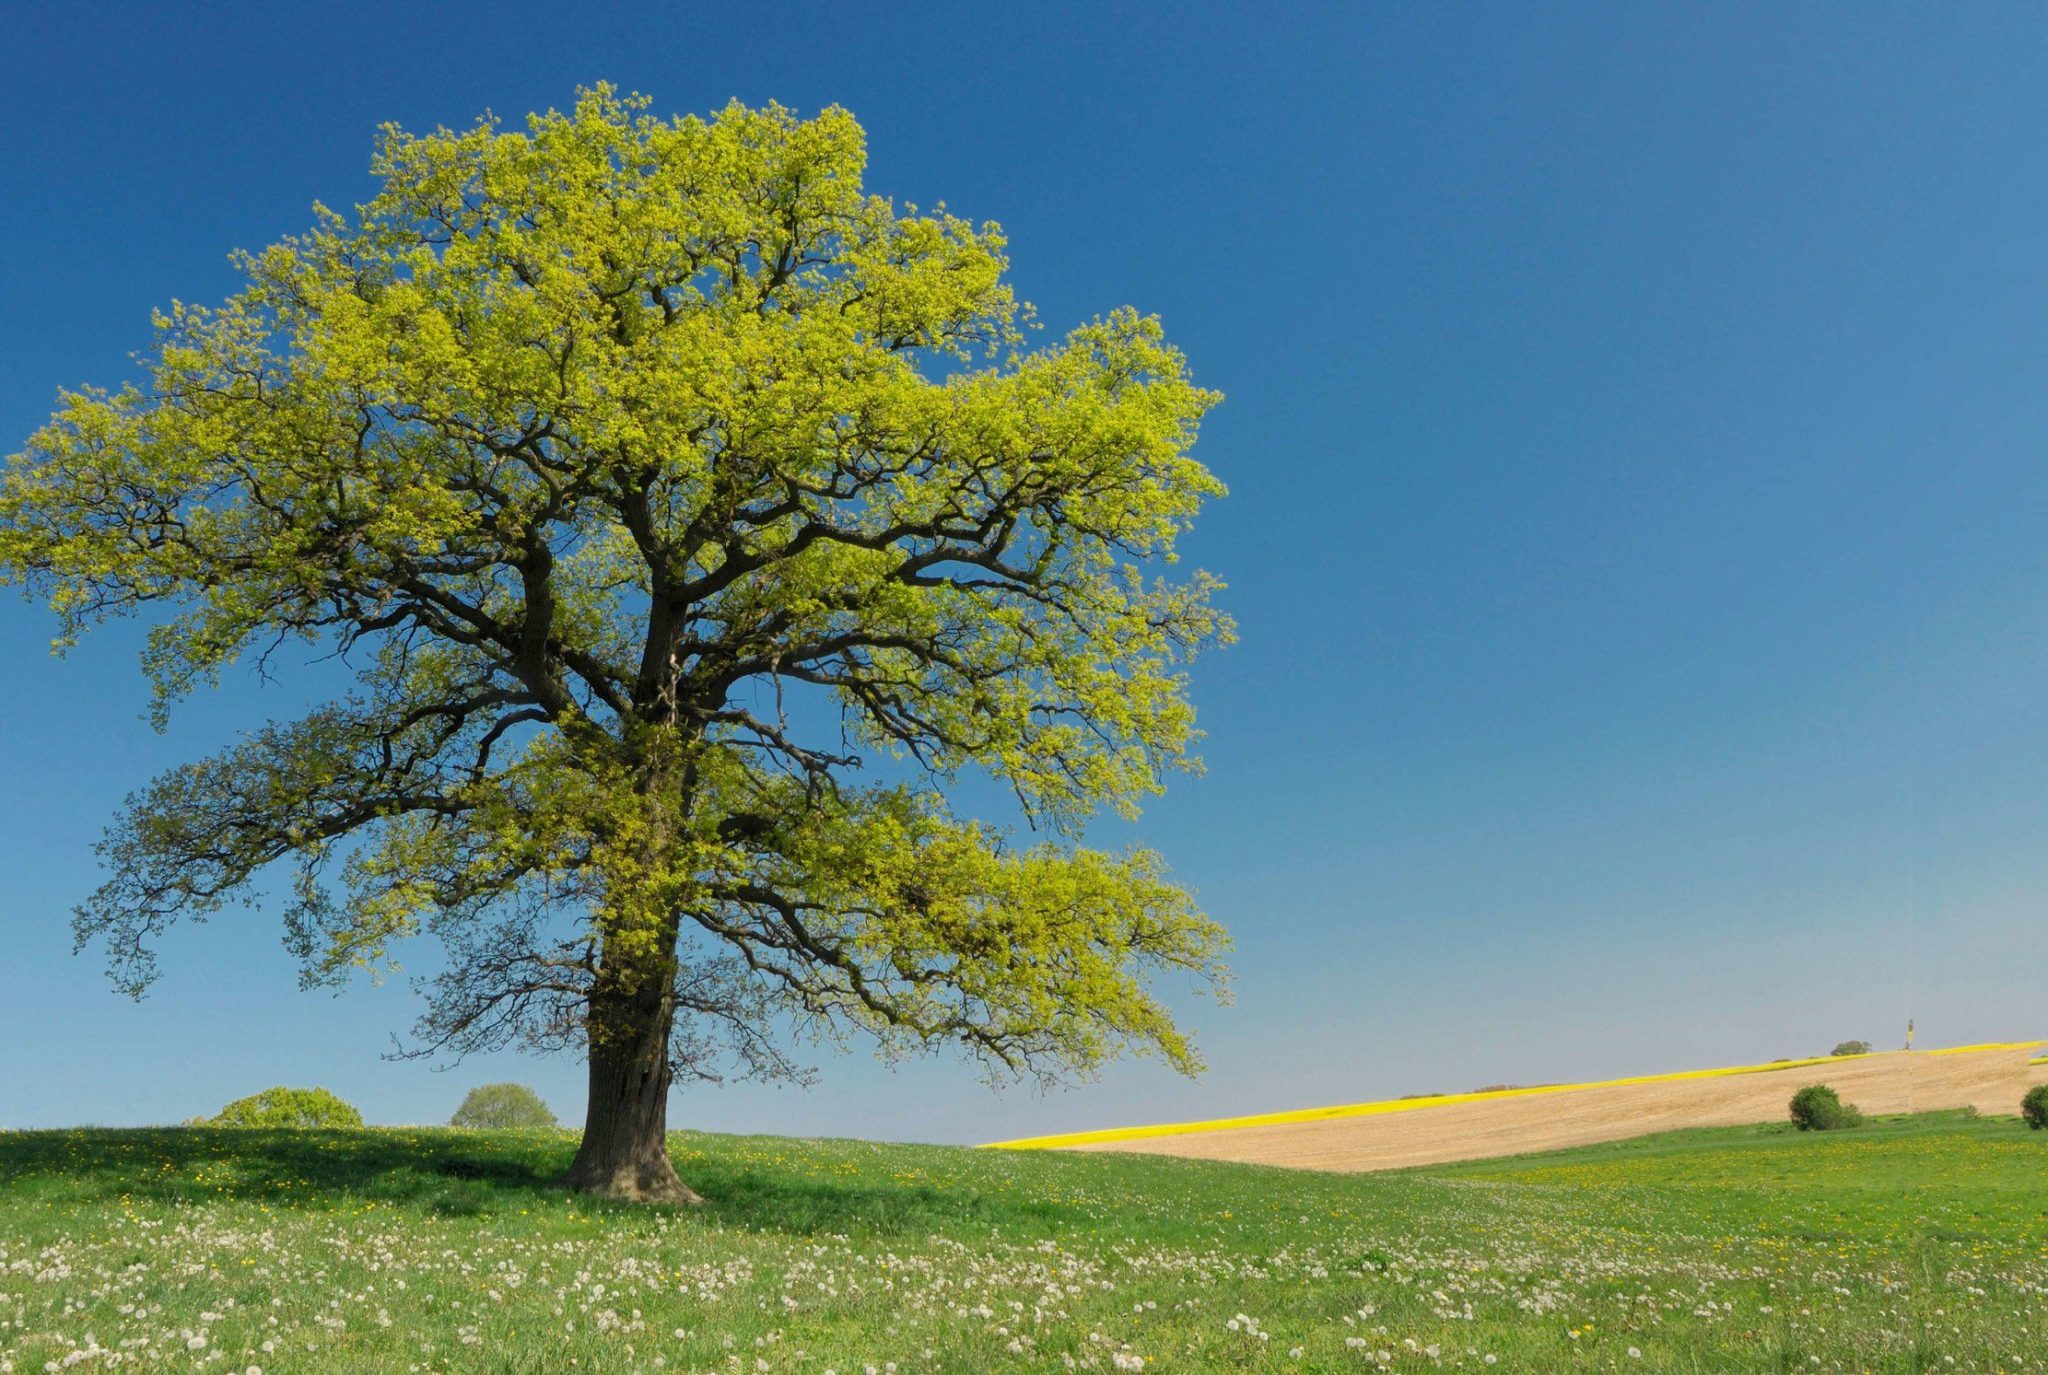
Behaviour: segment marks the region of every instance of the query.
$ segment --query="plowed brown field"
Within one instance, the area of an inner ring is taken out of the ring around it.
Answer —
[[[1783,1119],[1792,1093],[1806,1084],[1827,1083],[1868,1115],[1972,1107],[1988,1113],[2014,1114],[2029,1084],[2048,1082],[2048,1065],[2029,1065],[2039,1050],[1999,1048],[1952,1053],[1887,1053],[1727,1077],[1590,1087],[1537,1095],[1451,1103],[1392,1113],[1230,1128],[1066,1147],[1076,1149],[1149,1153],[1334,1171],[1369,1171],[1586,1145],[1679,1128],[1736,1125]]]

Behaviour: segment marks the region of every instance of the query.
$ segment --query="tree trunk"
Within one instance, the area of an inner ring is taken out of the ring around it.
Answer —
[[[672,996],[664,979],[625,997],[599,990],[592,994],[586,1121],[580,1149],[560,1183],[570,1189],[628,1201],[698,1204],[704,1201],[677,1177],[666,1150],[666,1112],[670,1078],[668,1043],[674,1012]]]

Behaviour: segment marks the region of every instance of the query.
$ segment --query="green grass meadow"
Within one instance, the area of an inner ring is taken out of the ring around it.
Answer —
[[[1763,1371],[2048,1371],[2048,1136],[2008,1119],[1937,1113],[1816,1136],[1776,1126],[1676,1133],[1580,1150],[1383,1175],[1335,1176],[1137,1156],[1030,1153],[677,1133],[672,1144],[681,1174],[713,1202],[691,1211],[600,1204],[546,1187],[573,1151],[569,1134],[394,1130],[301,1134],[202,1128],[0,1133],[0,1375],[63,1370],[505,1372],[829,1372],[1518,1370]]]

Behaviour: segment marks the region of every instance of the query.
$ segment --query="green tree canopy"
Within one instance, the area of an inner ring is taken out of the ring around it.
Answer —
[[[213,1126],[282,1130],[351,1129],[363,1127],[364,1121],[358,1110],[325,1088],[299,1089],[277,1086],[231,1102],[205,1124]]]
[[[1864,1120],[1859,1109],[1840,1100],[1838,1092],[1828,1085],[1814,1084],[1798,1089],[1789,1101],[1789,1117],[1799,1130],[1834,1130],[1852,1128],[1862,1125]]]
[[[1185,659],[1229,634],[1206,575],[1170,576],[1176,537],[1222,485],[1189,452],[1210,405],[1154,319],[1121,309],[1031,348],[998,229],[865,192],[863,131],[843,109],[804,120],[777,106],[665,121],[600,86],[565,112],[418,136],[387,127],[373,165],[382,189],[351,215],[318,207],[311,231],[237,260],[248,284],[219,308],[173,305],[139,384],[75,391],[13,461],[0,494],[0,571],[54,607],[64,643],[109,616],[150,617],[145,666],[160,714],[238,661],[280,673],[294,644],[352,669],[353,689],[158,779],[135,796],[102,847],[111,877],[78,911],[80,938],[104,941],[124,988],[148,983],[153,942],[177,916],[213,913],[273,863],[295,872],[284,923],[310,984],[385,965],[397,941],[428,930],[450,946],[418,1031],[422,1051],[461,1053],[514,1042],[587,1051],[592,1092],[573,1184],[638,1197],[684,1197],[658,1145],[671,1075],[795,1074],[785,1037],[872,1033],[890,1053],[954,1043],[1003,1076],[1084,1073],[1124,1046],[1199,1063],[1148,980],[1163,969],[1215,981],[1224,940],[1150,851],[1085,849],[1080,828],[1102,808],[1128,816],[1191,758]],[[1029,841],[949,807],[948,785],[970,768],[998,781],[1032,826]]]
[[[555,1115],[535,1091],[524,1085],[510,1082],[482,1085],[470,1090],[452,1117],[450,1126],[478,1129],[549,1128],[557,1126]]]

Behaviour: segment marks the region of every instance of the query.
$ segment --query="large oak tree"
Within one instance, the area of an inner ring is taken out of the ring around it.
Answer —
[[[1149,983],[1162,970],[1216,981],[1224,938],[1149,852],[1084,849],[1081,826],[1103,808],[1128,815],[1191,757],[1184,660],[1229,633],[1205,576],[1167,577],[1176,536],[1221,486],[1189,452],[1213,394],[1195,387],[1155,320],[1123,309],[1029,349],[999,230],[865,193],[863,131],[837,108],[805,121],[778,107],[667,121],[602,86],[524,126],[382,135],[374,200],[239,262],[248,285],[219,308],[174,305],[137,385],[75,392],[11,462],[0,497],[0,574],[49,601],[65,642],[110,616],[150,616],[145,664],[159,712],[238,661],[276,672],[288,657],[338,657],[351,672],[336,700],[160,777],[133,797],[101,847],[111,877],[77,912],[79,939],[105,942],[118,983],[138,993],[153,975],[151,944],[177,916],[213,913],[274,864],[292,872],[286,936],[312,984],[387,964],[395,942],[426,930],[447,942],[414,1046],[438,1054],[522,1044],[581,1049],[589,1062],[588,1120],[566,1184],[630,1198],[693,1199],[665,1154],[666,1102],[674,1075],[795,1073],[786,1038],[869,1031],[893,1052],[957,1043],[1003,1076],[1085,1072],[1125,1047],[1198,1063]],[[944,790],[970,768],[1001,781],[1028,823],[1027,840],[950,810]]]

